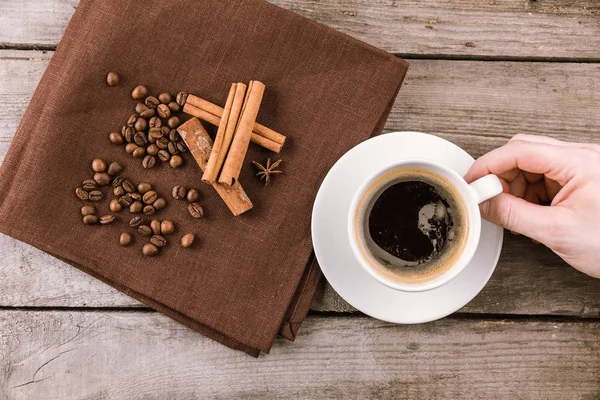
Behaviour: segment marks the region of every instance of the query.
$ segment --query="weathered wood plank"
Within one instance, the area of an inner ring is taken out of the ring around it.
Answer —
[[[387,126],[387,130],[420,130],[434,132],[466,148],[471,154],[478,156],[500,145],[515,133],[524,132],[538,134],[549,132],[553,137],[599,142],[600,110],[592,105],[600,103],[600,93],[593,88],[600,87],[600,66],[589,64],[566,64],[435,61],[414,61]],[[568,267],[557,256],[524,238],[508,235],[497,271],[484,291],[462,311],[477,313],[551,314],[600,317],[600,281],[586,277]],[[0,306],[131,307],[140,306],[137,302],[67,265],[28,246],[0,234],[0,275],[4,276],[0,298]],[[0,110],[0,160],[4,155],[19,120],[52,53],[25,51],[0,51],[0,99],[4,106]],[[337,296],[330,287],[325,286],[316,296],[312,309],[332,311],[353,311],[351,307]]]
[[[309,0],[270,0],[275,4],[317,21],[390,52],[402,54],[449,56],[532,57],[591,59],[600,59],[600,26],[597,19],[600,12],[600,6],[596,0],[580,0],[576,1],[560,0],[539,1],[525,0],[482,1],[472,0],[437,0],[424,2],[417,0],[329,0],[325,1]],[[17,2],[0,2],[0,44],[11,46],[37,45],[52,46],[57,44],[77,4],[77,0],[26,0]]]
[[[106,312],[0,312],[0,395],[12,400],[39,398],[52,399],[118,399],[263,398],[463,398],[592,399],[600,396],[600,323],[475,321],[449,319],[418,326],[396,326],[361,317],[329,317],[309,316],[295,343],[277,340],[270,354],[256,359],[224,347],[156,313]]]

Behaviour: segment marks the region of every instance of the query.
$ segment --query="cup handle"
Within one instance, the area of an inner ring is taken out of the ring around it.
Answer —
[[[476,200],[478,204],[498,195],[503,192],[502,184],[500,180],[496,175],[491,174],[483,177],[473,182],[469,185],[475,196]]]

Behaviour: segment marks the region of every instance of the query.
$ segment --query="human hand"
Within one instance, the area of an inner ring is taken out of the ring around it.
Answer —
[[[595,144],[569,143],[542,136],[516,135],[505,145],[479,158],[464,177],[469,183],[489,173],[499,175],[505,192],[479,205],[483,217],[514,232],[525,235],[545,245],[575,268],[593,277],[600,278],[600,146]]]

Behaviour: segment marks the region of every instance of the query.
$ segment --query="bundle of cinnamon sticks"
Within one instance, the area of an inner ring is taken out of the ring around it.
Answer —
[[[284,145],[286,137],[256,122],[257,117],[266,85],[258,81],[251,81],[248,85],[241,83],[232,83],[224,108],[193,95],[188,95],[184,106],[183,111],[195,117],[219,127],[213,144],[198,119],[192,119],[178,129],[191,152],[203,171],[202,181],[214,187],[234,214],[238,215],[252,208],[252,204],[244,192],[238,180],[249,145],[252,142],[272,151],[279,153]],[[243,204],[238,204],[240,198]],[[190,134],[191,130],[196,134]]]

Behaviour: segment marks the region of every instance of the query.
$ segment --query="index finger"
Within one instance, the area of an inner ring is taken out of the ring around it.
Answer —
[[[545,143],[538,143],[516,140],[509,143],[488,153],[476,160],[465,176],[465,180],[471,182],[484,176],[490,174],[501,174],[511,170],[516,169],[533,173],[542,174],[551,179],[556,181],[563,187],[575,174],[565,160],[572,160],[572,154],[573,148],[563,147]]]

